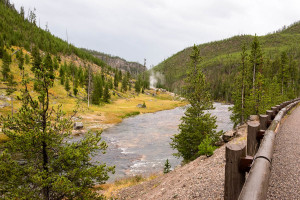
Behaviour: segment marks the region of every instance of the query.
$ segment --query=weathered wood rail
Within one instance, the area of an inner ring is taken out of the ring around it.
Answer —
[[[300,98],[285,102],[266,111],[266,115],[259,115],[259,122],[248,122],[247,144],[226,144],[225,184],[224,189],[224,200],[266,200],[272,163],[272,159],[274,147],[275,135],[281,122],[281,121],[285,114],[300,102]],[[249,172],[247,179],[246,178],[246,173]]]

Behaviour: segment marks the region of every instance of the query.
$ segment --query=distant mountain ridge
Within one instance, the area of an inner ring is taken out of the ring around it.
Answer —
[[[102,60],[106,63],[113,68],[116,68],[123,71],[127,71],[131,73],[132,74],[138,74],[146,71],[147,69],[146,67],[139,63],[135,62],[131,62],[127,61],[124,59],[117,56],[112,56],[101,52],[93,51],[95,50],[81,49],[83,50]]]

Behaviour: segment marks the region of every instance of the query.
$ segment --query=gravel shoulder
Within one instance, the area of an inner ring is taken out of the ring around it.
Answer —
[[[223,199],[224,187],[225,165],[225,145],[224,145],[214,151],[214,155],[208,158],[202,156],[190,163],[176,169],[169,173],[152,180],[132,187],[126,188],[118,192],[119,193],[114,196],[119,199],[153,200],[176,199],[190,200],[191,199]],[[233,139],[230,143],[236,143],[245,142],[246,138],[246,124],[238,128],[237,137]]]
[[[300,106],[299,106],[288,116],[287,116],[284,122],[278,132],[276,136],[275,143],[275,148],[273,156],[272,167],[269,187],[268,192],[268,199],[300,199],[300,164],[299,160],[300,156]]]

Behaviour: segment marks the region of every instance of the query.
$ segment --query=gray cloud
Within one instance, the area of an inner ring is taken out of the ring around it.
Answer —
[[[137,61],[143,64],[143,59],[147,57],[147,66],[152,64],[156,65],[164,59],[181,50],[196,43],[197,44],[223,39],[239,34],[254,34],[263,35],[278,29],[284,25],[288,25],[296,21],[300,20],[300,12],[298,11],[300,4],[299,0],[263,0],[212,0],[208,1],[200,0],[187,0],[183,1],[175,0],[62,0],[10,0],[15,4],[17,9],[23,5],[26,10],[36,8],[36,12],[42,28],[44,28],[47,21],[51,32],[61,38],[66,40],[66,28],[68,31],[69,41],[77,46],[88,48],[119,56],[131,61]]]

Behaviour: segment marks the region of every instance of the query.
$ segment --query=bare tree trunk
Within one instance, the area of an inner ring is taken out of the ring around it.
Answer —
[[[42,104],[42,125],[43,136],[42,146],[43,164],[43,169],[45,173],[46,171],[46,177],[48,178],[49,174],[48,176],[49,169],[48,168],[49,159],[47,150],[48,146],[45,138],[47,133],[47,113],[49,105],[49,92],[47,88],[46,90],[46,102],[45,100]],[[49,200],[50,198],[49,190],[49,186],[47,185],[45,186],[43,186],[43,195],[45,200]],[[46,82],[45,80],[44,78],[44,82]]]
[[[256,55],[254,61],[255,59],[254,63],[253,68],[253,90],[255,90],[255,84],[256,74]]]
[[[242,80],[242,93],[241,98],[242,96],[241,101],[241,125],[244,121],[244,102],[245,94],[244,96],[245,90],[244,92],[245,88],[244,77],[245,65],[243,60],[243,65]]]

